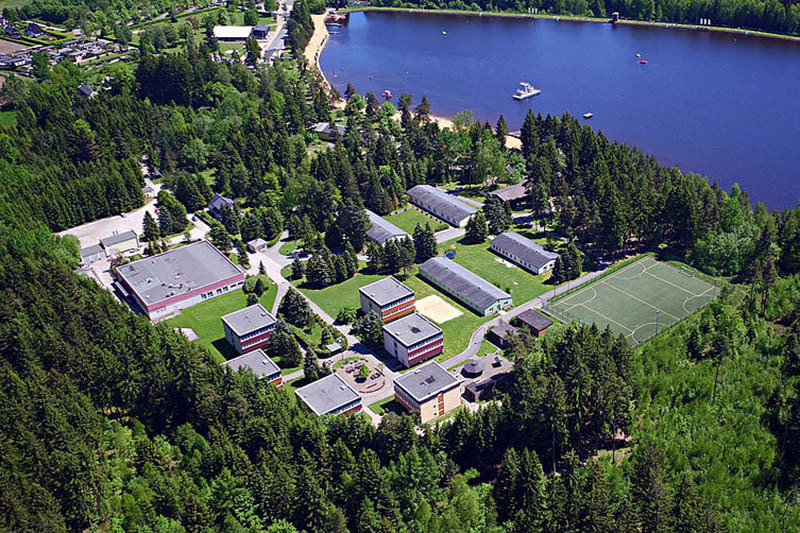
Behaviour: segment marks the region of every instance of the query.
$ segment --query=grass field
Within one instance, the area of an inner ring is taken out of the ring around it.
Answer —
[[[238,290],[222,295],[183,310],[181,315],[171,319],[166,322],[170,327],[190,328],[198,335],[198,339],[194,342],[207,348],[220,363],[237,355],[233,349],[224,338],[224,331],[220,317],[229,313],[245,307],[247,298],[243,291]],[[277,285],[272,283],[260,299],[261,304],[266,308],[271,311],[277,292]]]
[[[440,231],[449,228],[447,224],[413,207],[409,206],[407,209],[385,217],[384,218],[394,224],[401,229],[412,235],[417,224],[424,226],[427,221],[434,232]]]
[[[358,289],[363,286],[383,278],[385,275],[380,275],[357,273],[354,277],[340,283],[321,289],[300,288],[299,290],[323,309],[331,318],[335,319],[341,309],[348,307],[356,309],[360,308],[360,299]],[[297,286],[297,281],[292,284]]]
[[[440,254],[450,250],[453,245],[456,253],[455,261],[488,281],[496,286],[512,295],[514,305],[519,305],[553,288],[553,285],[544,285],[552,274],[535,275],[507,261],[501,262],[501,258],[489,249],[489,243],[470,245],[455,240],[443,243],[439,245]]]
[[[647,256],[628,265],[615,272],[551,302],[546,309],[557,317],[595,324],[602,329],[609,325],[615,331],[624,335],[635,345],[639,345],[655,335],[705,306],[717,295],[717,288],[707,281],[671,265]]]
[[[394,395],[390,397],[380,400],[369,405],[368,408],[378,415],[383,415],[390,412],[400,415],[408,413],[408,411],[398,402],[394,399]]]

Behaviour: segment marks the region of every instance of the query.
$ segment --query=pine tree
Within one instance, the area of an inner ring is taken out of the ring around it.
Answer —
[[[372,242],[368,242],[367,247],[367,258],[368,256],[367,269],[369,272],[376,273],[380,272],[384,268],[385,262],[385,249]]]
[[[431,258],[436,256],[437,252],[437,248],[436,237],[427,221],[424,227],[419,224],[416,225],[413,236],[413,241],[415,249],[415,262],[422,263]]]
[[[504,118],[502,114],[501,114],[498,119],[495,130],[495,134],[502,148],[505,148],[506,144],[506,138],[509,134],[509,129]]]
[[[298,259],[292,263],[292,280],[300,280],[304,278],[306,274],[306,262]]]
[[[300,365],[302,358],[302,353],[293,333],[291,329],[286,323],[279,319],[270,335],[267,345],[266,352],[271,357],[280,357],[282,361],[286,363],[286,366],[292,367]]]
[[[498,197],[494,195],[488,195],[482,208],[488,223],[489,232],[495,235],[508,230],[511,226],[513,222],[513,217],[509,204]]]
[[[250,267],[249,257],[247,251],[247,247],[243,240],[237,240],[237,257],[240,265],[245,269],[249,269]]]
[[[247,296],[247,306],[251,306],[256,304],[260,301],[259,300],[258,296],[254,293],[249,293]]]
[[[320,376],[320,371],[318,358],[316,352],[313,347],[307,345],[303,366],[304,373],[306,384],[317,380]]]
[[[159,225],[148,210],[145,214],[143,225],[143,237],[145,241],[152,244],[157,241],[160,236],[160,232]]]
[[[474,244],[484,243],[488,236],[489,231],[485,216],[482,212],[477,212],[468,222],[466,228],[466,235],[465,235],[467,242]]]

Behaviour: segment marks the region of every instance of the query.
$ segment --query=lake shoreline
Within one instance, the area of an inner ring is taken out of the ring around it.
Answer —
[[[373,6],[358,6],[360,7],[344,8],[337,11],[341,13],[350,13],[362,11],[410,13],[417,14],[431,14],[469,16],[478,16],[552,20],[570,22],[610,23],[608,16],[603,18],[568,15],[537,14],[504,12],[479,12],[462,10],[405,8]],[[620,19],[617,24],[636,26],[645,26],[668,29],[696,30],[735,34],[796,42],[800,42],[800,36],[796,36],[766,32],[757,30],[716,26],[705,26],[693,24],[652,21],[643,21],[627,19]]]

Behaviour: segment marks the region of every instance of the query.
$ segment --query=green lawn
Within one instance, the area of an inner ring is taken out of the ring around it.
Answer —
[[[242,290],[236,290],[183,310],[180,316],[170,319],[166,323],[171,327],[191,328],[198,336],[196,343],[208,349],[220,363],[237,355],[233,349],[224,338],[224,331],[220,317],[224,315],[242,308],[246,307],[246,296]],[[271,311],[277,292],[277,285],[271,284],[268,289],[259,300],[267,309]]]
[[[15,110],[10,111],[0,112],[0,127],[6,127],[8,128],[16,126],[17,120],[17,111]]]
[[[440,231],[449,228],[447,224],[421,211],[414,207],[410,206],[404,210],[395,213],[384,218],[394,224],[401,229],[412,235],[415,227],[418,223],[424,226],[426,222],[430,224],[434,232]]]
[[[535,275],[507,261],[501,262],[501,257],[490,251],[488,240],[485,244],[467,245],[459,240],[454,240],[439,244],[440,254],[450,250],[454,245],[456,254],[455,261],[488,281],[496,286],[512,295],[514,305],[519,305],[553,288],[553,286],[544,284],[551,277],[551,272],[541,275]]]
[[[293,252],[298,249],[299,245],[298,241],[291,241],[291,240],[283,243],[279,249],[279,254],[288,256]]]
[[[399,402],[395,401],[394,395],[390,397],[380,400],[369,405],[368,408],[378,415],[383,415],[389,412],[393,412],[399,415],[409,413]]]
[[[360,360],[364,360],[364,358],[362,357],[356,356],[352,356],[338,361],[333,364],[332,370],[336,370],[342,366],[348,363],[354,362]]]
[[[360,299],[358,289],[363,286],[383,278],[385,276],[381,275],[357,273],[354,277],[341,283],[327,287],[323,289],[316,289],[300,288],[301,292],[318,305],[330,316],[335,319],[341,309],[346,307],[355,308],[360,308]],[[297,285],[297,280],[292,284]]]

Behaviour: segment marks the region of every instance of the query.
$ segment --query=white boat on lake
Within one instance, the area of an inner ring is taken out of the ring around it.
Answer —
[[[513,95],[514,100],[523,100],[537,95],[543,92],[527,82],[520,82],[520,86]]]

